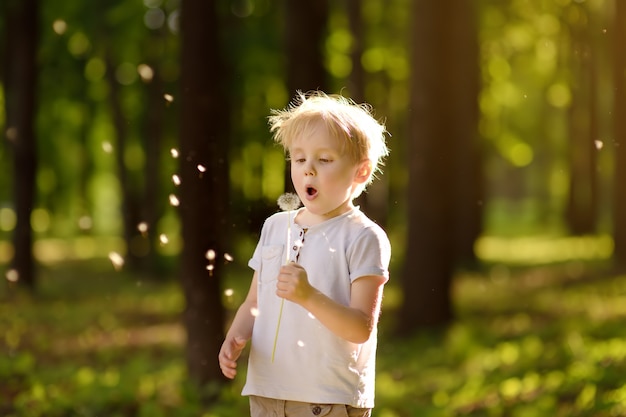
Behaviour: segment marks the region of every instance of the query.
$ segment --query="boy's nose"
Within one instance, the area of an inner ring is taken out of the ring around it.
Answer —
[[[312,164],[310,164],[305,167],[305,171],[304,172],[306,176],[310,176],[315,175],[315,170]]]

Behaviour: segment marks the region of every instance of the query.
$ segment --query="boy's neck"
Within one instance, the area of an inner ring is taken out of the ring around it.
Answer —
[[[340,216],[353,210],[355,207],[351,201],[349,204],[341,206],[328,213],[324,214],[315,214],[310,211],[305,207],[299,210],[294,220],[295,223],[303,227],[312,227],[334,218]]]

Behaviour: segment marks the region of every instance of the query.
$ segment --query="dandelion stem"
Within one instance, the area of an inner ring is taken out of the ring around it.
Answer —
[[[289,263],[290,259],[291,223],[291,219],[292,211],[297,209],[300,205],[300,201],[296,194],[290,193],[285,193],[279,197],[278,204],[281,209],[288,212],[288,221],[286,246],[285,265]],[[281,298],[280,306],[277,324],[273,346],[272,350],[271,361],[273,363],[275,358],[275,354],[282,315],[284,304],[284,298]]]

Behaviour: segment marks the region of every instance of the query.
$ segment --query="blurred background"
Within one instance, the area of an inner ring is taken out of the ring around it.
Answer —
[[[620,322],[626,315],[626,124],[626,5],[620,0],[439,0],[319,0],[307,2],[260,0],[149,0],[73,1],[5,0],[0,9],[1,57],[0,244],[0,416],[245,416],[247,401],[239,396],[246,365],[234,383],[221,378],[216,358],[227,323],[246,293],[252,273],[246,266],[265,218],[278,210],[275,199],[291,187],[283,150],[274,145],[266,122],[271,109],[284,109],[297,92],[319,89],[371,104],[389,131],[390,154],[380,175],[357,204],[386,230],[393,244],[391,279],[386,288],[381,325],[376,416],[626,416],[626,343]]]

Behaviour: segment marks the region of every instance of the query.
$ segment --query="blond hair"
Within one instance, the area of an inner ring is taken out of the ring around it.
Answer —
[[[286,109],[280,110],[272,110],[269,120],[270,130],[274,136],[274,140],[283,146],[284,150],[288,151],[294,139],[303,135],[315,127],[317,123],[322,122],[332,136],[342,142],[342,151],[347,153],[355,164],[368,160],[372,167],[372,173],[367,181],[355,190],[353,198],[358,197],[367,185],[371,183],[381,169],[384,159],[389,153],[386,143],[385,136],[387,132],[384,123],[374,119],[372,108],[369,104],[357,104],[352,100],[340,95],[328,95],[321,91],[313,91],[305,94],[299,91],[296,96]]]

